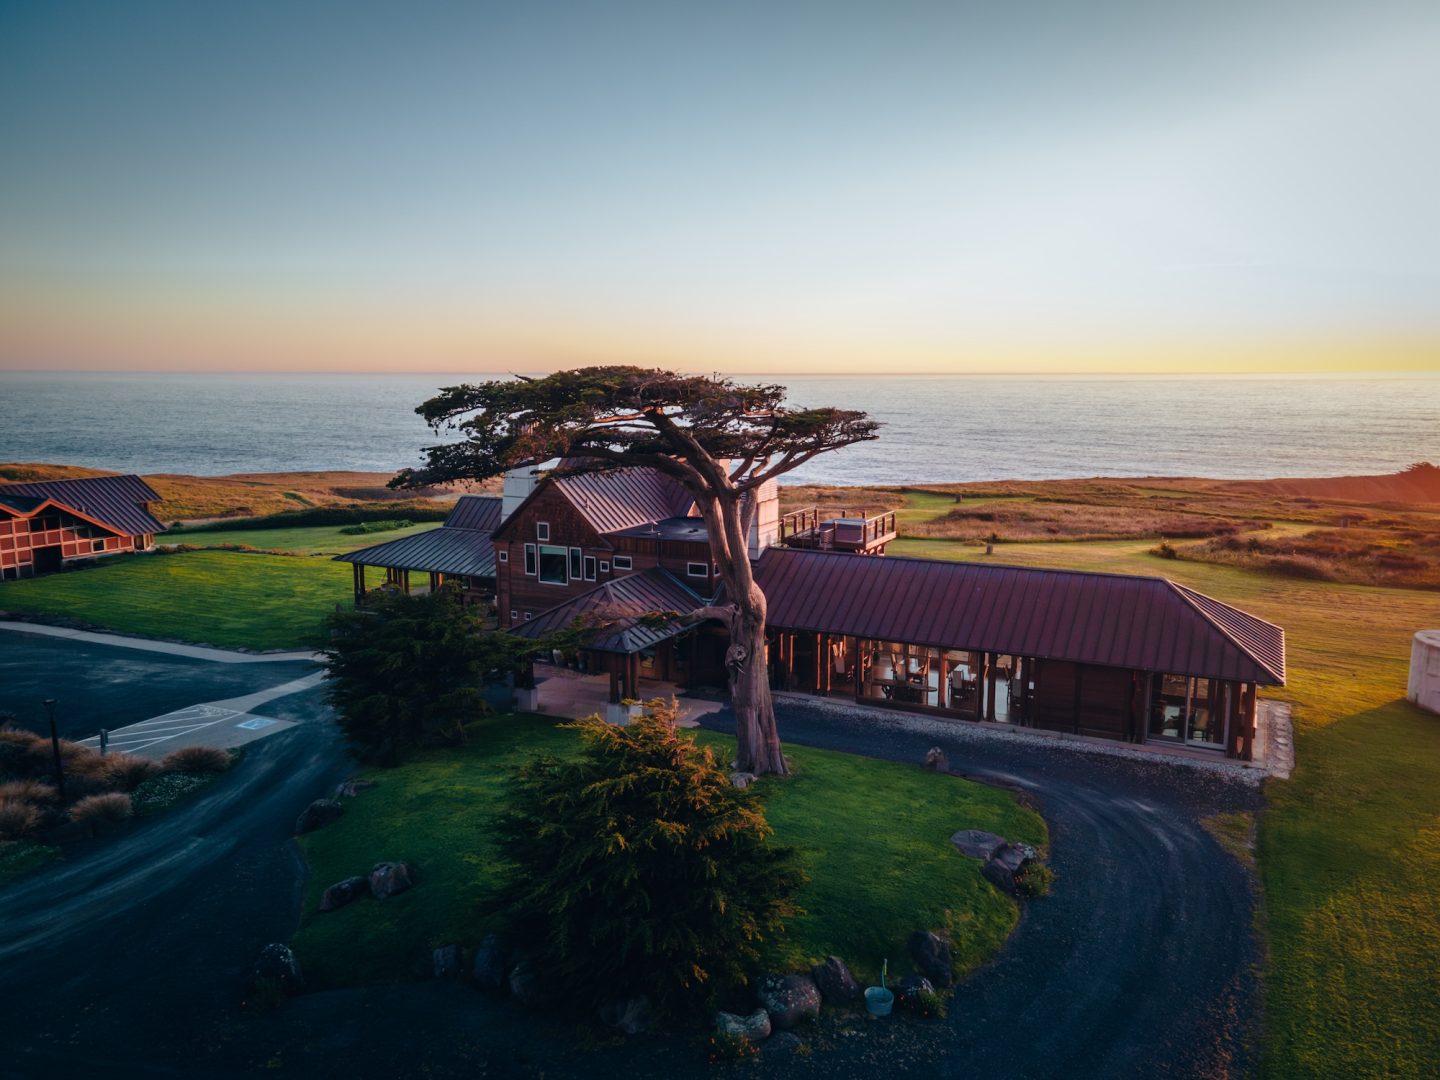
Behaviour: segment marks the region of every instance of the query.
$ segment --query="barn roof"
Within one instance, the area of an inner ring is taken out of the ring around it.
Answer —
[[[121,534],[134,536],[164,532],[165,526],[150,513],[147,504],[161,501],[160,496],[137,475],[106,476],[0,484],[0,499],[27,513],[49,500],[63,507],[72,508],[87,517]],[[40,500],[27,508],[20,506],[19,500]]]
[[[771,548],[756,562],[755,578],[765,593],[770,626],[950,648],[982,650],[1076,662],[1273,685],[1285,682],[1285,640],[1282,628],[1163,578],[1027,568],[902,557]]]
[[[665,569],[653,568],[607,582],[512,628],[512,632],[531,639],[565,629],[578,621],[595,626],[595,633],[585,641],[584,649],[629,654],[648,648],[691,629],[696,621],[687,614],[704,603],[697,594]],[[643,617],[676,613],[676,617],[660,619]]]
[[[457,520],[484,523],[493,517],[498,520],[500,499],[490,497],[468,496],[461,499],[444,523],[439,527],[334,557],[336,561],[394,569],[424,571],[453,575],[494,578],[495,574],[495,555],[490,530],[483,528],[460,527],[451,523]],[[466,506],[467,500],[473,500],[474,504]]]

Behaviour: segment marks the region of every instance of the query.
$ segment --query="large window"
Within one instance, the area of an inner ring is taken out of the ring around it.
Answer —
[[[1158,678],[1150,708],[1149,735],[1156,738],[1182,741],[1195,745],[1218,747],[1224,744],[1226,715],[1231,703],[1230,698],[1231,690],[1227,685],[1214,680],[1165,674]]]
[[[567,569],[567,548],[557,546],[539,545],[539,579],[541,583],[563,585],[568,584]]]
[[[624,570],[629,571],[632,567],[632,560],[630,556],[615,555],[612,560],[614,569],[618,571]]]

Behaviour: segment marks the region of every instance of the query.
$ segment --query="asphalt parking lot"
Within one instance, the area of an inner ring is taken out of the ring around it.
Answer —
[[[48,734],[44,699],[55,698],[57,726],[62,737],[81,740],[97,735],[101,727],[113,730],[206,703],[241,697],[297,680],[318,670],[315,665],[305,660],[236,664],[228,664],[127,647],[50,637],[37,634],[0,630],[0,712],[13,713],[23,727]]]

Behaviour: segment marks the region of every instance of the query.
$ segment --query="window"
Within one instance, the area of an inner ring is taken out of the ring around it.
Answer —
[[[528,576],[534,576],[537,571],[536,545],[528,543],[524,545],[524,573]]]
[[[103,551],[105,547],[104,540],[94,540],[92,543],[92,550],[96,552]]]
[[[538,541],[547,541],[550,539],[549,522],[536,522],[536,537]]]
[[[709,577],[709,569],[706,564],[692,562],[687,564],[687,576],[694,577]]]
[[[613,566],[616,571],[629,570],[632,568],[632,560],[630,556],[620,556],[618,555],[613,557]]]
[[[595,557],[589,556],[584,557],[584,579],[587,581],[595,581],[597,576],[597,562]]]
[[[497,560],[501,563],[508,563],[508,551],[502,549],[497,552]]]
[[[540,583],[559,585],[568,584],[567,569],[567,553],[565,547],[542,545],[539,548],[538,574]]]
[[[516,609],[510,609],[510,619],[513,623],[518,617],[518,613]]]
[[[524,614],[525,621],[530,621],[532,617],[532,612],[526,611]]]
[[[599,564],[599,569],[601,573],[608,573],[610,570],[610,563],[607,561],[601,561]]]
[[[580,580],[582,577],[582,552],[580,548],[572,546],[569,550],[569,576],[571,580]]]

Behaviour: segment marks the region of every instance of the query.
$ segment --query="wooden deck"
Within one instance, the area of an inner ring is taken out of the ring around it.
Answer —
[[[892,511],[872,515],[863,510],[812,507],[787,513],[780,520],[780,541],[786,546],[805,549],[883,554],[886,545],[897,537],[896,514]]]

